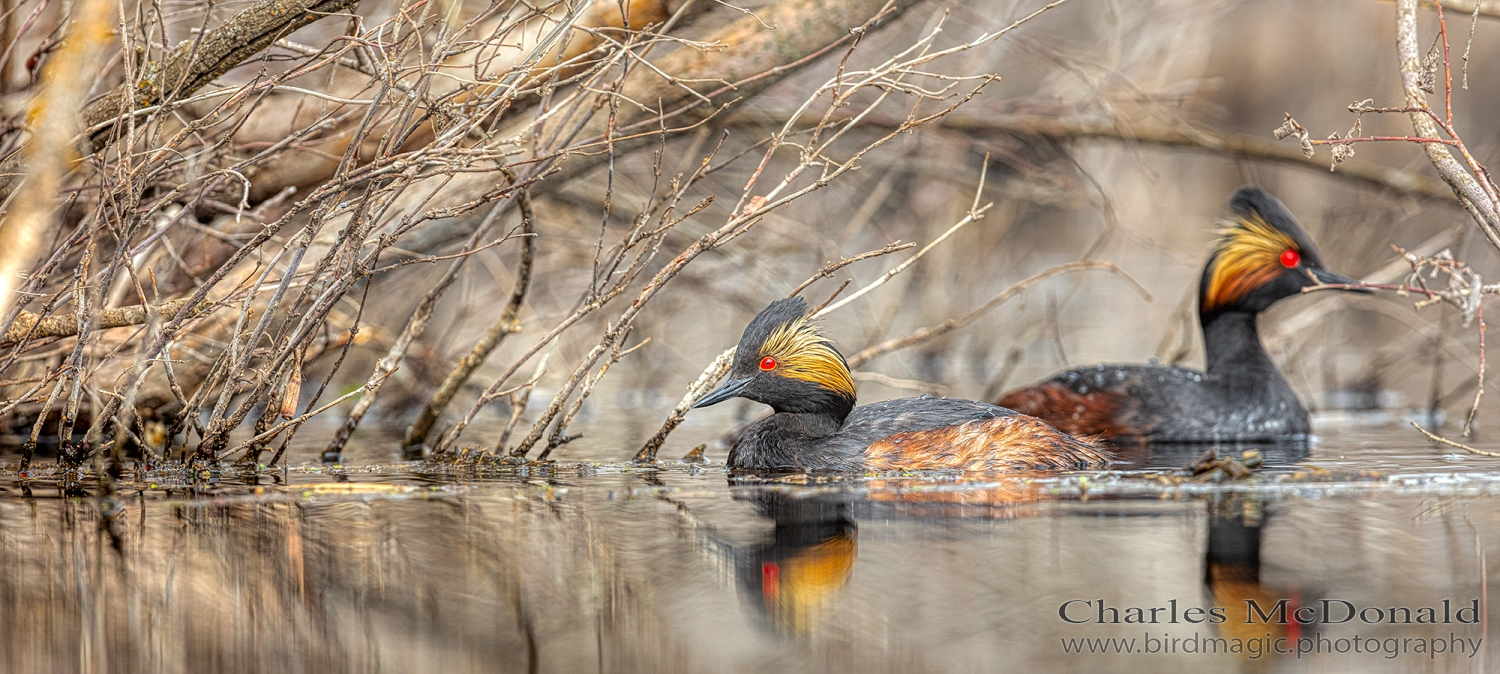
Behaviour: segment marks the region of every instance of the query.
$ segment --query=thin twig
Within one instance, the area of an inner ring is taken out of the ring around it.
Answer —
[[[1105,270],[1123,279],[1147,301],[1151,301],[1151,295],[1131,276],[1113,263],[1097,261],[1081,261],[1057,265],[1013,284],[972,311],[962,316],[920,329],[904,337],[887,340],[860,351],[847,359],[849,367],[858,367],[881,355],[934,340],[969,324],[1028,288],[1045,280],[1061,274],[1094,269]]]
[[[1433,441],[1453,447],[1465,450],[1472,453],[1485,456],[1500,458],[1500,453],[1492,452],[1476,449],[1465,444],[1453,441],[1436,435],[1423,428],[1415,422],[1410,422],[1410,425]]]

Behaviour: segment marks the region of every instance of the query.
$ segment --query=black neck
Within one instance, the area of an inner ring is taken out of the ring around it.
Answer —
[[[821,428],[831,426],[830,434],[841,427],[855,405],[855,399],[818,387],[788,400],[779,400],[770,404],[776,413],[796,414],[810,421],[818,419],[813,425]]]
[[[835,433],[841,428],[846,415],[836,416],[821,412],[783,412],[779,411],[768,418],[775,419],[783,432],[790,436],[805,440],[814,440],[826,437]]]
[[[1257,314],[1245,311],[1225,310],[1200,316],[1204,338],[1206,361],[1205,372],[1210,375],[1240,375],[1271,374],[1279,378],[1279,372],[1264,349],[1258,335]]]
[[[734,469],[757,470],[844,469],[857,467],[856,457],[849,455],[847,443],[828,442],[827,438],[840,430],[843,419],[824,412],[786,412],[780,411],[755,423],[737,440],[729,456],[729,465]]]

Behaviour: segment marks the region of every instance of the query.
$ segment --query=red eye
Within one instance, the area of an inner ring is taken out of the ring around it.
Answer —
[[[1280,261],[1283,266],[1289,268],[1293,268],[1300,264],[1301,258],[1300,253],[1294,249],[1287,249],[1282,252],[1280,256]]]
[[[767,356],[760,361],[759,368],[763,371],[769,371],[775,369],[778,364],[777,360],[773,357]]]

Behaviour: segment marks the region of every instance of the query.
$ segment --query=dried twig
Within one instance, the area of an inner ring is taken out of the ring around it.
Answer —
[[[418,417],[407,429],[403,447],[419,449],[425,443],[431,429],[457,393],[494,350],[500,346],[506,336],[521,332],[519,313],[523,305],[530,282],[534,260],[535,232],[534,215],[528,196],[523,191],[519,197],[521,216],[522,250],[515,276],[515,285],[508,301],[496,319],[469,351],[443,380],[424,406]],[[407,455],[411,458],[417,451],[408,450]]]
[[[193,93],[272,44],[276,40],[328,15],[342,13],[358,5],[358,0],[261,0],[205,35],[179,44],[162,63],[144,65],[139,81],[123,83],[85,108],[80,104],[72,109],[83,109],[83,128],[90,129],[94,150],[101,149],[111,137],[107,123],[136,108],[156,105],[167,94],[183,95]],[[19,155],[13,155],[0,164],[0,201],[6,199],[15,188]],[[100,6],[79,10],[79,15],[105,21],[109,12]],[[80,64],[72,64],[79,76],[92,70]]]
[[[1433,441],[1470,452],[1476,454],[1486,456],[1500,458],[1500,453],[1486,451],[1477,449],[1464,444],[1453,441],[1434,434],[1423,428],[1415,422],[1410,422],[1411,426]]]
[[[1406,97],[1406,110],[1418,137],[1438,139],[1440,125],[1450,140],[1455,141],[1468,166],[1461,164],[1452,155],[1447,145],[1436,143],[1423,144],[1426,154],[1445,182],[1449,183],[1493,245],[1500,249],[1500,197],[1486,170],[1473,158],[1453,129],[1451,121],[1439,118],[1427,105],[1426,97],[1421,85],[1422,69],[1417,36],[1416,17],[1417,0],[1397,0],[1397,41],[1401,74]]]
[[[858,367],[882,355],[937,339],[969,324],[1028,288],[1045,280],[1061,274],[1094,269],[1105,270],[1123,279],[1147,301],[1151,301],[1151,295],[1132,277],[1113,263],[1096,261],[1081,261],[1057,265],[1013,284],[972,311],[962,316],[920,329],[906,336],[885,341],[862,350],[847,359],[850,367]]]
[[[31,312],[23,311],[12,325],[9,331],[0,340],[0,347],[14,345],[28,339],[55,337],[70,337],[78,334],[79,318],[71,313],[50,316],[43,318]],[[146,305],[131,306],[100,311],[96,317],[93,329],[99,330],[141,325],[151,319]],[[181,299],[166,302],[150,308],[166,319],[174,318],[186,307],[189,300]],[[206,311],[214,305],[206,302],[199,305],[199,311]]]
[[[943,128],[976,135],[1007,134],[1022,138],[1038,138],[1061,141],[1106,140],[1164,147],[1192,149],[1231,158],[1264,161],[1316,169],[1326,173],[1327,163],[1307,156],[1299,149],[1251,135],[1226,132],[1200,126],[1177,128],[1074,116],[1048,117],[1032,115],[992,114],[979,111],[960,111],[944,119]],[[1357,160],[1350,160],[1341,164],[1335,176],[1396,193],[1446,201],[1456,200],[1447,185],[1417,173]],[[791,112],[772,111],[737,117],[735,122],[749,126],[768,116],[774,121],[787,118]],[[899,120],[881,115],[869,115],[864,123],[879,126],[900,124]]]
[[[853,68],[849,55],[871,31],[894,20],[918,0],[781,0],[689,41],[669,32],[719,3],[637,0],[612,5],[502,0],[460,15],[454,3],[400,0],[379,20],[346,13],[358,0],[260,0],[216,26],[209,10],[192,17],[198,32],[175,47],[151,36],[176,35],[184,14],[137,8],[121,24],[119,49],[103,65],[73,68],[72,75],[121,85],[81,110],[86,122],[67,121],[67,132],[46,143],[45,124],[0,126],[0,150],[54,151],[50,177],[12,195],[5,231],[22,215],[62,221],[51,240],[36,243],[39,265],[20,249],[6,249],[6,259],[29,271],[13,296],[38,304],[4,313],[4,378],[35,384],[3,409],[30,425],[26,461],[42,437],[59,437],[64,463],[119,463],[138,444],[156,461],[175,455],[213,463],[236,451],[252,466],[267,442],[279,438],[275,464],[304,423],[352,398],[360,398],[326,447],[337,456],[401,364],[417,354],[436,307],[468,259],[481,260],[484,212],[496,222],[518,206],[525,232],[517,283],[491,330],[439,387],[407,437],[420,447],[451,399],[504,337],[516,331],[529,286],[538,279],[577,278],[566,222],[544,233],[559,245],[540,257],[529,199],[595,168],[604,170],[604,205],[576,306],[524,348],[433,447],[449,448],[484,406],[508,395],[511,415],[498,450],[525,457],[539,443],[542,459],[580,434],[570,427],[613,364],[651,340],[629,339],[642,312],[687,265],[751,231],[770,213],[838,181],[890,140],[942,119],[997,78],[992,74],[949,75],[929,65],[996,41],[1043,10],[959,44],[939,47],[940,21],[907,46]],[[664,172],[669,137],[696,135],[722,110],[823,57],[844,52],[833,78],[813,87],[800,111],[820,118],[811,129],[790,121],[764,143],[715,165],[721,146],[686,152],[701,164]],[[766,152],[732,208],[713,227],[697,222],[715,202],[702,179],[757,150]],[[593,342],[560,376],[557,392],[518,441],[511,436],[556,347]],[[653,142],[657,147],[646,202],[627,227],[617,226],[626,196],[615,170]],[[348,30],[315,45],[290,42],[288,33],[333,13],[347,17]],[[384,355],[358,389],[327,403],[324,392],[346,385],[357,346]],[[48,74],[89,41],[70,38],[37,52]],[[872,137],[851,133],[899,101],[901,119]],[[447,260],[445,275],[413,288],[406,266]],[[911,247],[896,244],[824,267],[823,278],[851,263]],[[261,67],[222,77],[274,44]],[[16,41],[42,14],[32,13],[0,59],[13,60]],[[130,339],[109,339],[108,328],[146,326]],[[303,395],[303,369],[315,367],[322,381]],[[691,220],[692,240],[679,240],[678,227]],[[0,192],[14,189],[16,176],[0,176]],[[82,162],[65,158],[70,143],[82,150]],[[681,47],[658,58],[658,43]],[[517,387],[521,368],[537,374]]]
[[[443,276],[426,294],[419,303],[388,352],[377,364],[365,386],[366,393],[352,408],[324,451],[322,457],[325,462],[341,462],[344,447],[377,398],[383,381],[399,366],[412,344],[426,330],[439,301],[456,280],[460,271],[468,259],[468,255],[462,255],[452,262]],[[476,251],[493,221],[493,217],[488,217],[474,231],[464,249],[466,253]],[[523,237],[528,241],[525,255],[529,256],[530,224],[528,219],[523,222]],[[498,213],[499,209],[495,208],[490,213]]]

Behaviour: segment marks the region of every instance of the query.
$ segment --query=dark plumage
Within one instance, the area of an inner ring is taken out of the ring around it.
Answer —
[[[1077,469],[1103,466],[1108,460],[1097,444],[1065,434],[1037,419],[982,402],[929,397],[898,399],[856,408],[854,384],[841,354],[806,321],[807,306],[799,297],[772,303],[747,326],[725,383],[695,404],[699,408],[738,396],[771,406],[775,413],[751,426],[735,443],[728,460],[732,469],[765,471],[837,471],[951,469]]]
[[[999,404],[1046,420],[1069,433],[1140,438],[1155,442],[1259,441],[1302,437],[1310,432],[1307,412],[1263,348],[1257,332],[1257,316],[1278,300],[1300,294],[1302,288],[1318,284],[1346,284],[1355,282],[1327,269],[1311,239],[1279,200],[1255,186],[1240,188],[1229,202],[1234,219],[1228,223],[1201,276],[1198,306],[1206,354],[1206,371],[1156,365],[1103,365],[1063,372],[1034,387],[1013,391],[1000,398]]]

